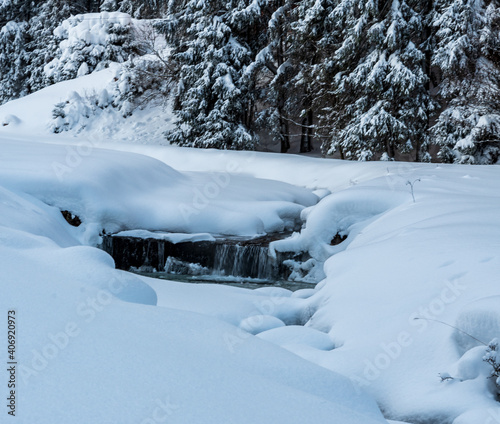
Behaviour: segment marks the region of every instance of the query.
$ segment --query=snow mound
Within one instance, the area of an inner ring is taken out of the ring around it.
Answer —
[[[450,368],[446,374],[460,382],[468,380],[474,380],[481,376],[481,383],[486,387],[488,383],[488,378],[492,370],[491,366],[484,361],[483,358],[485,356],[486,348],[485,346],[477,346],[465,352],[459,360],[454,364]]]
[[[271,342],[293,351],[296,347],[305,346],[310,347],[315,349],[328,351],[334,349],[335,345],[332,340],[328,335],[313,328],[293,325],[291,326],[281,327],[262,332],[257,335],[260,338]]]
[[[32,247],[40,245],[42,239],[50,240],[53,244],[63,247],[75,246],[79,244],[76,237],[77,235],[73,228],[68,225],[57,208],[51,207],[31,196],[20,193],[14,193],[0,186],[0,228],[7,228],[21,232],[26,232],[38,237],[32,237]],[[16,238],[8,238],[7,233],[1,232],[0,237],[3,245],[11,245],[18,242]]]
[[[322,199],[316,206],[304,209],[301,215],[302,219],[306,221],[305,226],[300,233],[295,233],[288,239],[275,241],[270,244],[270,253],[275,256],[276,252],[308,252],[311,257],[308,261],[301,263],[291,260],[287,261],[292,271],[291,279],[320,281],[324,276],[322,269],[323,264],[329,257],[346,249],[355,238],[373,219],[408,200],[406,193],[388,191],[369,187],[371,188],[359,188],[332,194]]]
[[[219,174],[194,173],[182,174],[154,159],[141,155],[108,151],[97,148],[90,142],[82,142],[75,145],[47,145],[36,143],[2,140],[2,148],[8,150],[9,154],[0,158],[0,176],[6,186],[34,196],[46,204],[71,212],[82,220],[83,224],[79,228],[79,239],[86,244],[98,244],[100,232],[113,233],[125,230],[167,231],[177,233],[204,233],[245,236],[251,236],[293,228],[300,223],[300,213],[302,209],[315,203],[318,198],[308,190],[273,181],[259,180],[229,173]]]
[[[5,116],[4,116],[1,122],[1,125],[4,126],[9,126],[7,125],[15,126],[19,125],[22,121],[15,115],[9,114]]]
[[[257,334],[269,330],[276,328],[285,326],[284,322],[278,318],[268,315],[254,315],[241,321],[239,327],[243,330],[251,334]]]
[[[309,252],[314,259],[323,262],[332,255],[346,249],[352,239],[367,223],[370,219],[402,203],[404,197],[399,193],[388,193],[384,190],[379,190],[371,188],[344,191],[330,195],[323,199],[313,208],[304,209],[301,217],[306,220],[305,228],[299,233],[288,239],[272,242],[271,249],[282,252],[289,251],[299,252],[304,251]],[[332,247],[332,240],[336,234],[348,237],[340,244]]]
[[[500,301],[500,296],[489,296],[474,301],[464,306],[459,313],[454,325],[457,329],[453,333],[453,339],[456,344],[458,351],[462,354],[470,349],[481,344],[477,339],[487,345],[491,340],[500,336],[500,313],[499,309]]]

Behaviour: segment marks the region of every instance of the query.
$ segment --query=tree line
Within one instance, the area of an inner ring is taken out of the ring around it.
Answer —
[[[169,79],[173,109],[178,119],[177,126],[165,135],[170,141],[185,146],[228,149],[255,149],[259,142],[258,133],[271,135],[280,145],[282,153],[289,150],[291,132],[299,128],[301,153],[320,148],[325,155],[336,154],[345,159],[364,160],[391,160],[405,155],[415,161],[430,161],[433,157],[444,162],[490,164],[498,161],[500,154],[500,9],[498,0],[197,0],[142,1],[116,0],[76,2],[46,1],[32,9],[34,2],[11,0],[0,6],[0,100],[18,97],[48,84],[40,76],[40,69],[57,48],[51,34],[56,22],[73,13],[107,10],[121,10],[141,18],[154,18],[154,28],[163,35],[171,48],[166,73],[156,77]],[[138,61],[134,66],[139,73],[141,66]],[[14,57],[20,66],[11,64]]]

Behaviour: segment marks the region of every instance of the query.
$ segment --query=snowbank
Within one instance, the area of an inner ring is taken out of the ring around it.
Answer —
[[[228,287],[205,287],[211,298],[201,299],[191,295],[192,286],[179,284],[169,291],[167,298],[175,298],[175,309],[164,304],[161,289],[156,293],[142,278],[114,269],[111,257],[94,248],[78,246],[75,239],[77,231],[64,221],[57,210],[28,195],[0,187],[0,268],[2,272],[0,306],[3,311],[16,310],[16,421],[23,424],[49,424],[102,422],[141,423],[168,421],[174,423],[292,423],[336,421],[349,424],[385,423],[374,402],[364,395],[357,393],[348,379],[319,367],[246,333],[216,317],[190,312],[197,309],[196,302],[210,308],[211,299],[225,300],[225,306],[217,314],[235,317],[242,312],[228,301],[235,294],[250,306],[255,299],[270,302],[270,296]],[[9,381],[5,367],[0,374],[3,381]],[[184,311],[176,307],[182,300],[187,306]],[[13,185],[15,170],[12,166],[10,173]],[[57,407],[45,408],[56,400]],[[30,176],[25,168],[20,173]]]
[[[164,231],[182,233],[203,233],[248,236],[291,229],[300,222],[300,213],[303,208],[316,203],[317,197],[309,191],[274,181],[259,180],[229,173],[197,173],[183,174],[156,160],[136,154],[108,151],[96,148],[90,142],[76,145],[47,145],[36,143],[0,140],[4,154],[0,159],[0,178],[5,186],[33,195],[46,204],[67,210],[80,217],[83,223],[79,230],[80,240],[87,244],[97,244],[100,232],[112,233],[124,230]]]
[[[477,423],[477,410],[488,411],[498,408],[482,356],[486,349],[463,331],[487,343],[500,332],[499,293],[497,279],[500,269],[498,212],[500,208],[500,196],[496,182],[500,176],[500,167],[479,167],[439,166],[432,168],[422,167],[407,175],[409,181],[421,180],[414,185],[416,202],[391,187],[386,185],[385,178],[371,181],[365,189],[354,188],[325,199],[308,215],[308,222],[314,218],[313,212],[325,218],[322,225],[328,235],[341,228],[338,222],[356,217],[358,210],[351,208],[346,215],[339,207],[344,199],[365,211],[372,210],[372,218],[365,220],[370,214],[359,214],[359,228],[352,225],[346,245],[327,260],[325,266],[326,279],[318,287],[317,293],[310,298],[310,306],[315,312],[307,325],[328,333],[338,348],[329,352],[295,351],[308,359],[349,376],[362,389],[374,395],[387,417],[412,422],[431,421],[437,417],[450,422],[457,418],[456,423]],[[385,194],[375,191],[377,198],[368,197],[366,190],[385,189]],[[438,374],[450,375],[454,379],[441,382]]]

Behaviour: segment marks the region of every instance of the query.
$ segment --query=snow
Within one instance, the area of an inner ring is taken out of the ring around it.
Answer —
[[[138,229],[187,233],[206,233],[245,236],[280,231],[294,226],[298,220],[302,209],[315,203],[318,199],[310,191],[279,182],[255,179],[228,173],[196,173],[182,174],[154,159],[131,153],[121,153],[99,149],[88,143],[77,145],[47,145],[36,143],[1,140],[2,149],[10,153],[0,158],[0,177],[6,186],[34,195],[46,203],[79,216],[83,223],[80,240],[87,244],[99,244],[99,233],[103,230],[107,233]]]
[[[303,346],[307,346],[314,349],[327,351],[336,348],[329,335],[310,327],[296,326],[290,325],[290,326],[283,327],[267,330],[258,334],[259,338],[271,341],[285,348],[288,348],[293,351],[296,351],[297,347]]]
[[[197,233],[195,234],[177,233],[153,232],[145,230],[129,230],[125,231],[122,231],[115,234],[112,236],[130,237],[134,238],[149,239],[165,240],[170,242],[174,244],[185,242],[212,241],[217,240],[211,234],[207,233]]]
[[[3,236],[11,236],[12,242],[1,244],[2,268],[9,279],[9,284],[2,284],[2,310],[16,307],[19,315],[19,399],[17,420],[22,423],[63,423],[114,422],[149,422],[156,417],[168,417],[169,422],[223,422],[230,417],[241,422],[303,422],[312,416],[318,420],[336,419],[346,423],[382,422],[373,403],[354,392],[348,380],[301,360],[257,339],[245,340],[245,348],[231,353],[225,345],[224,335],[235,335],[235,328],[214,318],[168,308],[149,306],[137,302],[148,300],[145,293],[141,299],[139,288],[149,288],[137,278],[115,271],[103,253],[98,258],[91,247],[79,252],[54,247],[48,239],[39,240],[36,247],[30,246],[37,238],[29,233],[3,229]],[[120,291],[123,277],[137,285],[133,303],[118,300],[110,290]],[[41,407],[56,398],[65,407],[45,409]],[[107,289],[94,287],[97,281],[101,287],[113,279],[117,282]],[[287,372],[290,365],[295,373]]]
[[[178,423],[330,422],[353,423],[385,422],[378,408],[393,422],[473,424],[495,422],[500,414],[490,367],[483,360],[488,344],[500,331],[498,275],[500,271],[499,167],[388,162],[360,163],[273,154],[192,149],[155,145],[155,136],[129,144],[100,132],[90,125],[78,133],[51,135],[46,128],[54,101],[71,91],[82,92],[90,87],[105,90],[114,69],[109,69],[51,87],[0,107],[0,148],[0,280],[2,310],[19,309],[19,362],[37,374],[20,374],[19,423],[154,422],[156,413]],[[222,234],[253,236],[286,228],[297,230],[292,238],[272,244],[275,250],[307,250],[313,258],[301,270],[325,278],[314,287],[292,293],[284,289],[247,290],[233,287],[154,280],[115,270],[111,257],[94,247],[102,230],[130,235],[169,237],[176,241]],[[59,212],[67,209],[83,218],[80,228],[69,227]],[[133,139],[133,124],[110,132]],[[40,407],[56,400],[65,407],[50,411]],[[331,243],[336,234],[348,237],[338,245]],[[300,233],[295,224],[305,221]]]
[[[60,53],[59,57],[53,59],[44,67],[44,71],[47,77],[53,77],[59,72],[64,72],[69,70],[74,66],[74,62],[77,57],[75,50],[80,50],[87,46],[92,56],[99,57],[104,51],[113,36],[108,32],[109,28],[115,24],[125,26],[129,26],[133,24],[132,19],[128,14],[117,12],[104,12],[100,13],[90,13],[77,15],[65,20],[54,30],[54,34],[57,39],[61,40],[59,45]],[[89,72],[88,66],[84,61],[80,66],[77,72],[78,77],[85,75]]]
[[[0,134],[5,134],[17,138],[24,135],[29,141],[32,134],[37,134],[38,139],[43,138],[53,141],[51,134],[61,120],[53,117],[55,105],[72,99],[65,113],[69,128],[67,140],[75,143],[75,138],[94,144],[107,140],[123,142],[165,144],[164,132],[173,126],[174,119],[170,110],[162,105],[148,105],[133,110],[134,119],[126,119],[123,115],[123,111],[109,106],[112,99],[111,93],[115,93],[117,82],[123,70],[121,64],[111,63],[108,68],[85,75],[73,80],[59,82],[34,93],[27,97],[11,101],[0,106]]]
[[[28,195],[3,189],[0,193],[0,262],[2,269],[2,310],[16,309],[18,318],[18,408],[16,418],[22,424],[110,422],[156,422],[161,418],[176,423],[196,422],[211,423],[225,422],[229,419],[240,423],[271,422],[300,423],[312,418],[319,421],[333,419],[347,423],[380,423],[384,421],[374,403],[366,396],[356,393],[348,379],[319,367],[249,335],[238,349],[229,350],[227,340],[239,340],[241,331],[217,318],[166,306],[144,279],[116,270],[108,255],[94,248],[76,245],[71,233],[77,231],[63,221],[57,210]],[[226,287],[207,286],[205,291],[225,304],[218,314],[236,315],[240,311],[226,301],[234,295],[244,298],[247,291]],[[191,295],[192,286],[177,284],[177,300],[196,301]],[[63,408],[42,408],[56,399]],[[258,294],[247,298],[258,298],[269,301],[269,296]],[[50,238],[55,235],[60,239],[57,244]],[[208,306],[212,299],[199,302]],[[169,288],[170,297],[176,293]]]
[[[0,117],[3,121],[7,115],[15,117],[22,123],[21,127],[14,128],[8,125],[2,127],[2,132],[15,134],[49,134],[49,129],[52,119],[52,112],[56,103],[65,101],[69,93],[76,92],[83,96],[94,92],[98,92],[104,89],[116,75],[119,69],[119,65],[113,64],[108,68],[90,75],[83,76],[75,80],[64,81],[31,94],[28,98],[23,98],[8,102],[0,107]]]
[[[251,334],[256,334],[260,333],[276,328],[282,327],[286,325],[283,321],[276,317],[271,315],[253,315],[241,321],[239,326],[243,330]]]

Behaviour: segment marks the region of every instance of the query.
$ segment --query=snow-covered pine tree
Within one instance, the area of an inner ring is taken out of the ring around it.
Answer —
[[[323,67],[333,54],[333,47],[330,41],[335,39],[334,31],[336,27],[332,27],[330,16],[338,2],[337,0],[303,0],[298,2],[292,10],[292,22],[291,26],[293,30],[290,40],[290,54],[296,70],[296,76],[292,82],[296,91],[296,98],[300,98],[301,116],[302,133],[300,151],[304,152],[312,150],[312,140],[314,129],[314,122],[313,118],[316,111],[322,107],[322,93],[326,82],[327,91],[331,86],[330,82],[322,78]]]
[[[235,14],[246,6],[243,2],[214,0],[189,0],[184,2],[171,2],[168,17],[158,27],[172,46],[172,59],[180,68],[174,95],[174,111],[179,119],[176,128],[167,134],[168,141],[184,146],[227,149],[253,149],[258,139],[245,124],[251,101],[247,84],[242,83],[245,70],[251,59],[251,53],[247,45],[237,35],[237,25],[233,18]]]
[[[53,83],[77,77],[98,70],[103,69],[111,62],[124,62],[135,48],[132,38],[132,31],[129,17],[125,15],[112,15],[104,12],[99,15],[88,16],[84,15],[76,15],[64,21],[54,31],[58,47],[55,58],[45,66],[45,73],[49,82]]]
[[[120,6],[119,7],[120,2],[117,0],[103,0],[101,3],[100,7],[100,11],[103,12],[111,12],[118,11]]]
[[[73,0],[69,2],[67,2],[70,7],[78,14],[89,13],[94,13],[99,12],[100,4],[100,0]]]
[[[28,94],[28,90],[26,85],[27,73],[27,69],[29,62],[29,55],[26,49],[26,42],[28,26],[27,22],[23,22],[9,21],[0,30],[0,105],[5,102],[22,96]]]
[[[38,5],[31,0],[2,0],[0,3],[0,27],[11,21],[20,22],[27,22],[37,13]]]
[[[126,12],[135,18],[142,19],[160,18],[165,10],[168,2],[163,0],[110,0],[105,0],[105,4],[107,2],[117,5],[113,9],[104,4],[101,6],[101,10],[116,11]]]
[[[324,144],[323,149],[328,155],[340,151],[342,156],[349,159],[369,160],[382,153],[382,159],[393,159],[397,152],[408,153],[417,148],[424,151],[428,141],[426,133],[428,117],[434,106],[426,89],[427,79],[422,66],[425,56],[420,47],[423,31],[422,14],[413,8],[407,0],[370,1],[360,0],[341,0],[328,18],[332,31],[319,43],[334,47],[333,58],[326,57],[322,65],[323,108],[321,123],[332,125],[331,140]],[[427,161],[427,155],[416,158]],[[328,87],[328,80],[333,83]]]
[[[25,0],[4,0],[0,5],[0,104],[12,99],[28,94],[29,90],[26,84],[26,80],[29,75],[29,68],[30,56],[27,47],[29,40],[29,36],[28,32],[29,26],[28,22],[37,12],[37,6],[34,2]]]
[[[60,0],[48,0],[37,2],[26,0],[4,0],[0,5],[0,103],[25,95],[40,89],[54,82],[74,77],[71,71],[57,79],[48,78],[44,71],[45,66],[56,56],[60,40],[54,35],[54,31],[64,19],[79,12],[85,13],[97,10],[100,3],[96,0],[82,0],[69,2]],[[106,48],[100,52],[104,56],[109,55],[117,57],[115,45],[121,43],[123,36],[121,28],[112,27],[108,31],[115,43],[111,42],[111,48]],[[99,49],[93,49],[90,56],[95,56]]]
[[[436,47],[433,57],[433,64],[439,71],[439,99],[443,106],[443,110],[432,130],[435,141],[440,147],[439,157],[445,162],[489,164],[497,162],[500,156],[500,13],[498,1],[468,0],[438,0],[432,22],[435,29],[435,41]]]
[[[68,18],[77,11],[71,7],[70,3],[64,0],[46,0],[40,7],[38,13],[30,20],[28,32],[30,40],[28,44],[29,54],[29,76],[26,82],[29,88],[29,92],[33,92],[45,87],[51,83],[44,72],[44,68],[56,55],[58,47],[58,41],[54,35],[54,31],[64,19]]]
[[[255,98],[260,107],[256,121],[259,127],[268,132],[276,142],[280,144],[282,153],[287,152],[290,147],[290,115],[296,112],[296,106],[301,103],[302,93],[298,96],[292,81],[298,70],[290,55],[290,49],[292,37],[291,28],[291,13],[295,5],[295,1],[277,0],[262,0],[257,3],[261,12],[259,23],[259,43],[254,45],[254,58],[247,70],[247,76],[255,82]]]

